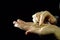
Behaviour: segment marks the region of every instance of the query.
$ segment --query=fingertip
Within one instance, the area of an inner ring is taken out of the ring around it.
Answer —
[[[17,21],[13,21],[13,24],[17,23],[15,22]]]
[[[17,19],[18,23],[20,20],[21,19]]]
[[[30,32],[25,32],[25,36],[26,35],[30,34]]]
[[[25,34],[26,35],[29,33],[26,31]]]

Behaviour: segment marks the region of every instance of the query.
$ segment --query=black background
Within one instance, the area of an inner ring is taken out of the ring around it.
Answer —
[[[1,37],[2,40],[4,39],[9,40],[56,40],[56,39],[55,35],[51,34],[42,36],[40,34],[40,36],[36,34],[32,34],[32,33],[28,35],[23,34],[26,32],[23,30],[18,29],[20,28],[16,28],[14,27],[12,22],[15,20],[19,19],[23,19],[22,20],[31,22],[32,21],[32,17],[31,16],[35,13],[41,11],[48,10],[49,11],[54,15],[56,15],[60,17],[59,12],[59,4],[58,0],[40,0],[42,1],[38,0],[30,1],[32,0],[28,1],[30,0],[22,0],[20,1],[16,2],[18,1],[14,2],[16,1],[11,1],[10,3],[10,1],[2,3],[4,5],[1,6],[2,10],[1,8],[2,11],[1,16],[1,24],[0,28],[1,32],[0,31]],[[59,24],[60,24],[59,22],[60,22],[60,21],[59,20],[58,22],[56,25],[60,26]],[[59,18],[58,21],[59,19],[60,20]]]

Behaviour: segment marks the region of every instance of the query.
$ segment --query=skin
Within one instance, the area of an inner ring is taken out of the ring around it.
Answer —
[[[22,30],[26,30],[25,34],[27,35],[30,31],[31,33],[35,33],[39,35],[41,34],[41,35],[46,35],[46,34],[54,33],[58,39],[58,40],[60,40],[60,28],[55,25],[53,25],[48,23],[46,24],[46,23],[44,23],[44,21],[46,17],[49,16],[48,20],[50,23],[53,23],[56,22],[56,18],[51,14],[48,11],[44,11],[45,13],[39,12],[39,14],[37,13],[38,14],[36,18],[35,21],[33,20],[33,22],[25,22],[26,21],[20,20],[20,19],[17,19],[17,21],[13,21],[13,23],[15,27],[22,29]],[[38,24],[36,19],[40,19],[38,20],[39,23]],[[33,19],[36,17],[33,17]],[[36,24],[34,22],[36,21]],[[40,13],[42,13],[41,15]],[[39,20],[41,20],[39,21]],[[35,15],[36,16],[36,15]],[[39,16],[38,15],[39,15]]]
[[[44,35],[52,33],[55,34],[58,39],[59,40],[60,40],[60,28],[55,25],[48,24],[44,24],[40,26],[38,24],[34,25],[33,24],[35,23],[31,22],[28,22],[22,21],[18,19],[17,21],[13,21],[13,23],[15,26],[16,27],[26,31],[25,34],[27,35],[29,32],[38,34],[39,35]],[[17,24],[19,25],[16,25]]]
[[[56,19],[50,12],[46,11],[42,11],[40,12],[35,13],[37,14],[32,15],[33,21],[35,25],[38,21],[39,25],[45,24],[44,23],[45,18],[47,18],[48,22],[52,24],[58,21]]]

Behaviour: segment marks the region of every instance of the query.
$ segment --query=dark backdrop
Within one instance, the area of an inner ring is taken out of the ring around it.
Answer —
[[[23,0],[16,2],[15,1],[12,2],[12,1],[10,2],[10,1],[3,3],[3,5],[2,5],[2,9],[3,10],[1,14],[1,24],[2,26],[0,26],[0,29],[1,29],[1,38],[3,40],[3,39],[6,39],[6,40],[15,40],[16,39],[16,40],[56,40],[56,38],[55,35],[52,34],[49,34],[49,35],[44,35],[43,37],[41,34],[39,37],[37,34],[32,34],[32,33],[28,35],[23,34],[26,32],[24,30],[20,30],[19,28],[15,28],[12,23],[14,20],[21,19],[25,21],[30,21],[31,22],[32,21],[32,17],[31,16],[35,13],[41,11],[47,10],[50,11],[54,15],[60,16],[59,14],[59,3],[58,0],[42,0],[40,1],[40,0],[34,0],[34,1],[30,1],[28,0],[26,1],[26,0],[25,1]],[[60,22],[60,21],[58,21],[57,25],[60,26],[59,24],[60,24],[59,22]],[[59,19],[58,20],[59,20]]]

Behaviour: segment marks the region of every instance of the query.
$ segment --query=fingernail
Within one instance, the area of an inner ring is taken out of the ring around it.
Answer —
[[[17,21],[13,21],[13,24],[17,23],[15,22]]]

